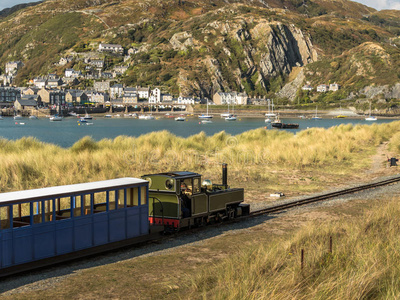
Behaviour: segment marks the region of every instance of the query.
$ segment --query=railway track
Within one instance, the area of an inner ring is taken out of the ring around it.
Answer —
[[[249,217],[258,216],[260,215],[274,213],[286,210],[292,208],[317,202],[323,201],[335,198],[339,196],[347,195],[367,190],[393,184],[400,182],[400,176],[388,179],[377,182],[367,184],[345,189],[337,191],[315,196],[313,196],[291,202],[273,206],[258,210],[250,213]]]

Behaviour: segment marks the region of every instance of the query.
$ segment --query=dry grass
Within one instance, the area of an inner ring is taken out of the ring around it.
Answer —
[[[297,177],[285,189],[301,190],[300,181],[310,181],[309,189],[313,190],[329,182],[333,178],[351,174],[356,170],[368,168],[371,156],[379,144],[392,138],[394,149],[396,140],[400,140],[399,123],[393,122],[388,124],[365,126],[342,125],[328,129],[320,129],[316,128],[303,131],[296,135],[283,131],[254,130],[235,136],[221,132],[209,137],[202,133],[186,138],[180,138],[166,131],[151,133],[135,138],[121,136],[111,140],[106,139],[96,142],[89,137],[83,138],[68,149],[63,149],[54,145],[45,144],[32,138],[26,138],[16,141],[0,140],[0,191],[7,191],[109,179],[126,176],[135,177],[148,173],[176,170],[196,171],[215,181],[220,181],[220,165],[223,161],[229,164],[229,179],[232,185],[237,186],[245,184],[263,190],[278,187],[282,181],[290,181],[291,177]]]
[[[271,248],[271,243],[267,246],[260,244],[244,249],[237,254],[212,268],[207,269],[202,274],[192,277],[192,294],[194,298],[231,299],[374,299],[378,298],[393,299],[397,298],[400,293],[400,268],[398,268],[400,257],[400,233],[398,229],[400,226],[398,201],[393,201],[383,207],[377,208],[361,216],[345,220],[341,219],[328,224],[311,223],[288,239],[277,239]],[[300,257],[301,249],[305,250],[304,268],[301,270]],[[333,252],[329,253],[329,237],[333,237]]]

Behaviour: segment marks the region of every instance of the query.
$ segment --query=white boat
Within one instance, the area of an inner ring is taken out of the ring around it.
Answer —
[[[271,119],[267,118],[266,120],[265,118],[265,123],[271,123]]]
[[[178,121],[184,121],[187,119],[184,117],[180,116],[178,117],[177,117],[173,120]]]
[[[200,122],[203,124],[207,124],[214,123],[212,121],[208,119],[205,119]]]
[[[208,108],[209,102],[207,98],[207,111],[206,115],[202,114],[204,115],[199,116],[199,119],[210,119],[214,117],[211,115],[209,115],[209,110]]]
[[[323,118],[319,117],[318,118],[317,107],[316,105],[316,110],[315,115],[310,119],[318,120]]]
[[[268,111],[265,115],[265,117],[270,118],[270,117],[274,117],[278,116],[274,113],[274,106],[273,101],[272,99],[272,103],[271,105],[271,100],[269,99],[267,99],[268,103]],[[271,109],[272,107],[272,111]]]
[[[377,117],[373,116],[369,116],[364,119],[367,121],[377,121]]]
[[[228,111],[227,113],[222,113],[220,116],[223,118],[229,117],[231,115]]]
[[[372,111],[371,107],[372,105],[370,101],[370,105],[369,116],[364,119],[367,121],[377,121],[377,117],[373,116],[371,116],[371,109]]]
[[[226,117],[225,118],[226,121],[236,121],[237,119],[235,115],[234,114],[234,103],[233,106],[232,113],[231,113]],[[229,110],[229,101],[228,103],[228,112]]]
[[[24,118],[20,115],[15,115],[14,118],[14,120],[20,120]]]
[[[29,119],[34,119],[32,120],[38,119],[38,117],[34,115],[29,116]]]
[[[104,118],[112,118],[112,115],[108,114],[104,116],[106,117]]]
[[[237,120],[236,116],[235,116],[231,114],[231,115],[225,118],[226,121],[236,121]]]
[[[51,117],[48,119],[51,121],[61,121],[64,119],[62,117],[58,115],[55,115]]]
[[[139,115],[139,116],[138,118],[142,120],[151,120],[155,119],[155,117],[151,115]]]
[[[90,116],[87,112],[83,118],[86,120],[92,120],[93,118],[94,117]]]

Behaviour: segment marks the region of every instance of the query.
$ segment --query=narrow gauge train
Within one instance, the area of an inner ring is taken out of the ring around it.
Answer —
[[[150,215],[149,219],[151,224],[165,225],[168,228],[177,229],[183,227],[197,226],[206,224],[210,222],[220,221],[226,218],[231,219],[240,216],[248,214],[250,209],[249,204],[243,204],[244,198],[244,188],[238,188],[232,189],[227,185],[227,165],[223,163],[222,176],[223,181],[221,185],[213,185],[210,180],[206,180],[202,183],[200,174],[189,172],[174,172],[145,175],[141,177],[149,182],[149,191],[150,197],[161,200],[157,202],[153,201],[149,203]]]
[[[53,187],[0,194],[0,277],[56,263],[102,252],[154,239],[167,228],[176,230],[182,227],[204,224],[211,221],[219,221],[225,218],[231,218],[249,213],[249,205],[243,203],[243,189],[230,189],[227,184],[226,164],[223,175],[223,185],[213,185],[208,181],[201,187],[201,174],[187,172],[175,172],[147,175],[143,176],[146,180],[134,178],[123,178],[96,182]]]

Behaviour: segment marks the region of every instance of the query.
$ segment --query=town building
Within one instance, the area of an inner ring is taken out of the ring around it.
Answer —
[[[320,84],[322,85],[318,85],[317,88],[317,92],[328,92],[329,90],[329,86],[325,84]]]
[[[104,60],[102,59],[90,59],[89,61],[89,65],[90,65],[98,69],[103,69],[104,67]]]
[[[64,66],[69,63],[72,62],[73,58],[72,56],[67,56],[69,57],[64,57],[60,58],[59,62],[58,63],[59,66]]]
[[[312,91],[313,89],[313,87],[312,86],[307,84],[308,85],[304,85],[302,88],[303,91]]]
[[[20,89],[12,87],[0,87],[0,102],[3,103],[14,103],[16,100],[21,98],[21,93]]]
[[[110,98],[108,94],[95,91],[87,91],[86,93],[88,97],[88,101],[90,104],[99,105],[103,105],[111,99],[108,98]]]
[[[85,105],[89,102],[87,94],[84,91],[80,90],[67,90],[66,92],[65,99],[66,103],[70,103],[74,105]]]
[[[335,92],[339,90],[340,89],[340,85],[336,83],[332,83],[334,84],[330,84],[329,89],[329,91],[331,91]]]
[[[110,81],[98,81],[94,83],[94,90],[95,90],[99,92],[109,92],[110,90]]]
[[[145,100],[149,99],[150,95],[150,88],[148,87],[146,88],[138,87],[137,90],[139,98],[140,99],[147,99]]]
[[[164,102],[168,102],[172,103],[173,99],[172,95],[168,94],[162,94],[161,97],[161,102],[166,103]]]
[[[50,88],[56,88],[64,84],[64,83],[61,78],[56,78],[54,79],[49,79],[47,82],[47,86]]]
[[[25,95],[37,95],[37,94],[40,89],[35,87],[30,87],[22,91],[22,94]]]
[[[151,93],[150,97],[148,98],[148,102],[151,103],[161,103],[161,92],[159,88],[156,88],[152,90]]]
[[[99,49],[98,47],[99,52],[108,52],[120,54],[123,54],[124,50],[122,46],[118,44],[105,44],[101,43],[100,45],[99,43]]]
[[[42,88],[37,94],[41,97],[41,102],[45,105],[63,105],[66,103],[65,100],[66,95],[65,91],[59,90]]]
[[[176,104],[189,105],[194,105],[195,103],[195,99],[191,97],[184,97],[180,96],[174,101],[172,101]]]
[[[24,65],[21,61],[10,61],[12,62],[7,62],[5,66],[5,73],[10,76],[15,76],[17,73]]]
[[[35,78],[33,81],[34,86],[40,89],[41,89],[47,86],[48,82],[49,81],[45,78]]]
[[[17,110],[23,110],[32,109],[36,109],[38,105],[37,100],[36,102],[35,97],[37,98],[39,96],[35,95],[32,95],[34,96],[28,95],[30,96],[25,96],[25,98],[17,99],[14,103],[14,108]]]
[[[110,95],[111,99],[115,99],[123,96],[124,89],[122,84],[114,84],[110,89]]]
[[[139,99],[137,92],[137,89],[132,87],[129,87],[124,89],[124,93],[122,99],[124,104],[137,104]]]
[[[214,94],[213,98],[213,102],[218,105],[224,105],[228,104],[235,105],[247,105],[248,101],[248,97],[246,93],[228,92],[230,93],[218,92]]]

